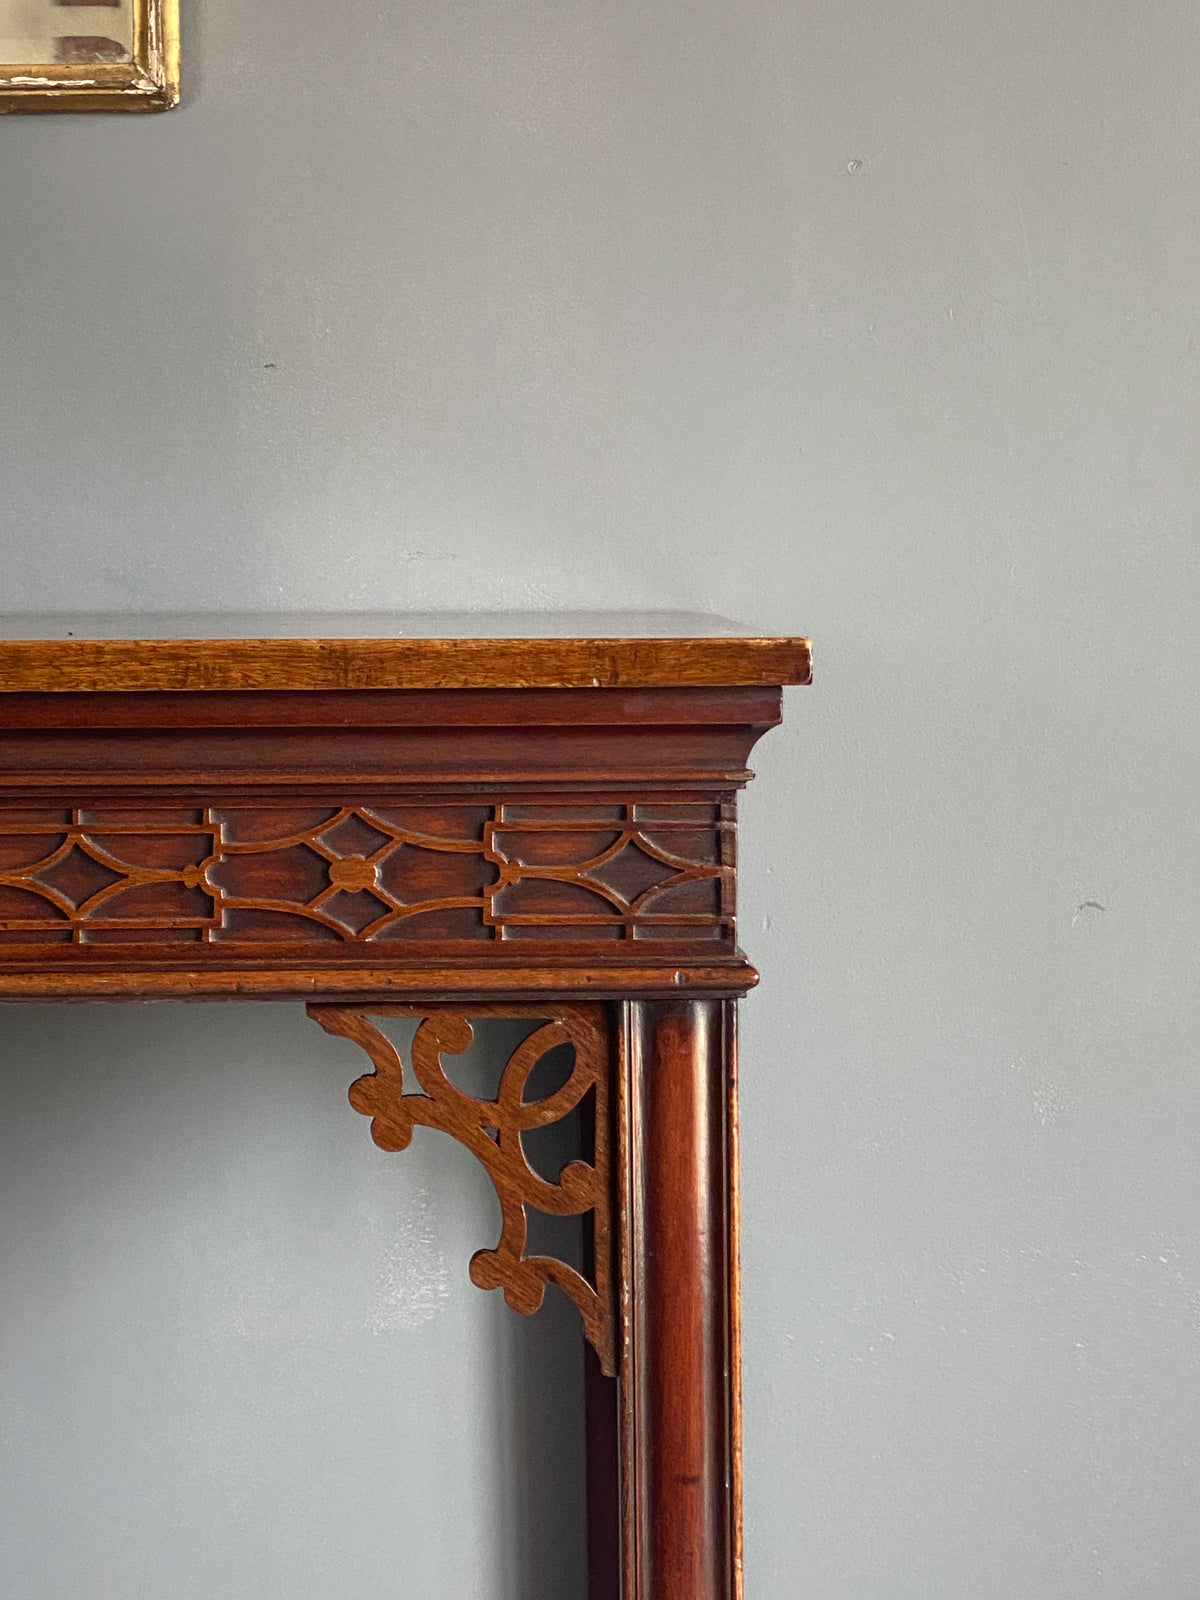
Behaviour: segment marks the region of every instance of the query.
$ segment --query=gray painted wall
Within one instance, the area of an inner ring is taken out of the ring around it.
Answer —
[[[617,4],[406,0],[372,9],[204,0],[186,14],[187,104],[158,120],[9,120],[0,125],[0,606],[30,608],[657,606],[720,610],[818,637],[819,686],[793,695],[745,805],[744,938],[765,979],[745,1008],[747,1600],[1190,1600],[1200,1589],[1200,1082],[1197,1071],[1197,267],[1200,107],[1193,5],[980,0]],[[520,1325],[465,1282],[466,1256],[492,1226],[486,1185],[442,1146],[376,1162],[342,1093],[358,1064],[289,1009],[12,1012],[5,1015],[0,1573],[11,1600],[371,1600],[388,1595],[567,1600],[579,1438],[557,1418],[576,1352],[569,1318]]]

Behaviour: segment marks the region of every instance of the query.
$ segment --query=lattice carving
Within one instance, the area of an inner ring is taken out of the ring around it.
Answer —
[[[497,1246],[476,1252],[470,1263],[470,1279],[482,1289],[502,1288],[508,1307],[529,1315],[541,1306],[547,1284],[556,1283],[578,1307],[586,1333],[606,1374],[614,1374],[615,1310],[612,1300],[612,1230],[608,1092],[610,1045],[600,1007],[562,1006],[518,1045],[505,1066],[494,1101],[471,1096],[448,1080],[441,1056],[466,1051],[474,1037],[469,1017],[451,1010],[424,1011],[389,1005],[356,1008],[313,1003],[307,1011],[327,1032],[352,1040],[367,1052],[376,1070],[353,1083],[349,1096],[353,1108],[371,1118],[372,1139],[384,1150],[401,1151],[409,1146],[415,1125],[448,1132],[474,1154],[488,1173],[501,1206],[502,1228]],[[571,1161],[554,1183],[544,1178],[528,1163],[521,1135],[562,1120],[585,1101],[592,1096],[593,1159]],[[554,1216],[592,1215],[594,1284],[561,1259],[542,1255],[526,1256],[528,1206]],[[524,1096],[533,1069],[551,1049],[570,1044],[575,1057],[568,1080],[544,1099],[527,1102]],[[420,1091],[406,1091],[404,1066],[398,1049],[370,1019],[372,1015],[422,1015],[411,1048],[412,1077]],[[517,1007],[472,1007],[471,1016],[522,1016]]]
[[[547,939],[591,942],[630,939],[733,939],[734,823],[731,805],[682,802],[636,803],[366,806],[47,809],[0,807],[0,943],[243,942],[348,942]]]

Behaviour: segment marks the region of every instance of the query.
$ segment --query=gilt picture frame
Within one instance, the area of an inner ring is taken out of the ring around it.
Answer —
[[[179,98],[179,51],[178,0],[0,0],[0,113],[67,111],[159,111],[176,105]]]

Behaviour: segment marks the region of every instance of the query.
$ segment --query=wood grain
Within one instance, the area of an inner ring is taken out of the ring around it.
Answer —
[[[364,1046],[377,1068],[352,1091],[385,1148],[402,1148],[417,1123],[452,1133],[484,1162],[502,1204],[501,1241],[475,1258],[473,1277],[528,1312],[554,1282],[576,1302],[595,1353],[587,1369],[590,1600],[741,1600],[739,1356],[734,1001],[758,980],[735,943],[736,799],[754,742],[780,720],[781,686],[809,680],[807,640],[721,637],[638,639],[0,640],[0,1001],[306,1000],[323,1026]],[[440,1061],[463,1047],[472,1015],[544,1018],[541,1042],[515,1054],[494,1102],[459,1094]],[[576,1107],[591,1143],[556,1186],[541,1181],[520,1155],[520,1133]],[[525,1255],[525,1205],[593,1219],[591,1268]],[[532,1052],[569,1038],[580,1066],[562,1096],[524,1102]],[[422,1014],[412,1090],[375,1014]]]
[[[36,961],[21,963],[7,956],[0,958],[0,1000],[26,1003],[170,1000],[309,1000],[324,998],[365,1005],[379,999],[452,1000],[459,1003],[524,995],[551,1001],[587,998],[613,1000],[631,996],[664,997],[682,993],[730,997],[743,995],[758,982],[758,974],[739,953],[719,962],[694,960],[666,966],[653,957],[638,965],[576,958],[558,963],[502,960],[490,949],[474,965],[442,965],[426,960],[391,960],[385,965],[291,966],[279,951],[230,967],[205,970],[192,959],[136,966],[137,951],[65,968]]]
[[[707,939],[728,944],[732,939],[735,823],[732,806],[706,802],[640,803],[631,799],[610,804],[415,804],[360,806],[21,806],[0,802],[0,947],[24,944],[222,944],[540,940],[598,941]]]
[[[0,694],[0,994],[37,993],[36,973],[69,979],[69,992],[161,994],[185,992],[188,972],[197,994],[256,992],[273,971],[281,993],[312,993],[288,973],[328,974],[330,997],[344,994],[346,968],[374,969],[377,994],[395,993],[396,974],[473,966],[486,993],[501,971],[572,963],[600,993],[618,992],[609,970],[638,973],[630,993],[659,992],[736,957],[736,800],[753,743],[779,720],[779,686],[697,688],[81,692]]]
[[[570,688],[806,684],[811,678],[811,651],[808,639],[711,637],[686,639],[468,639],[46,640],[0,641],[0,692],[261,691],[412,688]]]
[[[472,1256],[470,1280],[482,1289],[502,1288],[509,1309],[528,1316],[540,1308],[547,1286],[555,1284],[574,1302],[604,1375],[615,1376],[615,1309],[611,1271],[612,1231],[608,1101],[612,1054],[605,1010],[598,1006],[564,1006],[545,1018],[515,1049],[502,1072],[494,1099],[482,1099],[465,1092],[447,1077],[441,1057],[463,1053],[473,1043],[470,1016],[444,1007],[429,1014],[411,1006],[356,1008],[313,1004],[307,1012],[323,1029],[359,1045],[370,1057],[375,1070],[352,1084],[349,1100],[356,1110],[371,1118],[372,1138],[386,1151],[406,1150],[418,1124],[448,1133],[474,1154],[491,1179],[501,1209],[502,1229],[497,1245]],[[569,1162],[553,1182],[530,1166],[521,1136],[562,1120],[589,1100],[592,1148],[586,1157]],[[525,1254],[528,1231],[527,1206],[549,1215],[590,1217],[592,1281],[558,1257]],[[565,1044],[573,1056],[569,1077],[548,1096],[530,1099],[525,1095],[534,1071],[545,1056]],[[412,1089],[399,1051],[372,1019],[382,1015],[421,1016],[409,1053]],[[470,1014],[519,1018],[522,1011],[510,1005],[477,1008]]]
[[[631,1002],[627,1008],[619,1102],[623,1410],[622,1422],[626,1512],[624,1600],[733,1600],[738,1588],[736,1565],[740,1545],[734,1361],[738,1310],[732,1299],[731,1224],[731,1147],[727,1115],[733,1044],[729,1008],[719,1002]]]

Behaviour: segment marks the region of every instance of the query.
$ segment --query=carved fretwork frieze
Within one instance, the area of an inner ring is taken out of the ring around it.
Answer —
[[[616,940],[733,943],[735,822],[732,802],[678,799],[486,804],[258,805],[50,807],[0,805],[0,944],[153,945],[383,945],[390,942],[541,941],[609,944]]]
[[[611,1046],[603,1008],[596,1005],[541,1007],[536,1028],[514,1049],[502,1073],[494,1100],[476,1098],[448,1080],[441,1058],[465,1052],[474,1040],[470,1017],[528,1017],[518,1006],[472,1006],[469,1012],[390,1005],[365,1007],[311,1004],[308,1012],[327,1032],[347,1038],[367,1051],[375,1070],[352,1084],[349,1101],[357,1111],[371,1118],[372,1138],[383,1150],[400,1151],[408,1147],[416,1125],[448,1132],[475,1155],[487,1172],[500,1203],[503,1224],[497,1245],[474,1254],[469,1276],[480,1289],[501,1288],[509,1308],[526,1315],[540,1308],[547,1284],[556,1284],[575,1303],[604,1372],[614,1374],[616,1311],[613,1292],[609,1093]],[[592,1281],[556,1256],[525,1254],[528,1237],[527,1206],[549,1215],[590,1217]],[[555,1182],[544,1177],[529,1163],[521,1136],[563,1120],[579,1108],[591,1147],[587,1157],[569,1161]],[[548,1052],[569,1045],[574,1059],[567,1080],[542,1099],[525,1099],[532,1074]],[[411,1088],[399,1050],[371,1018],[385,1015],[421,1016],[411,1047]]]

